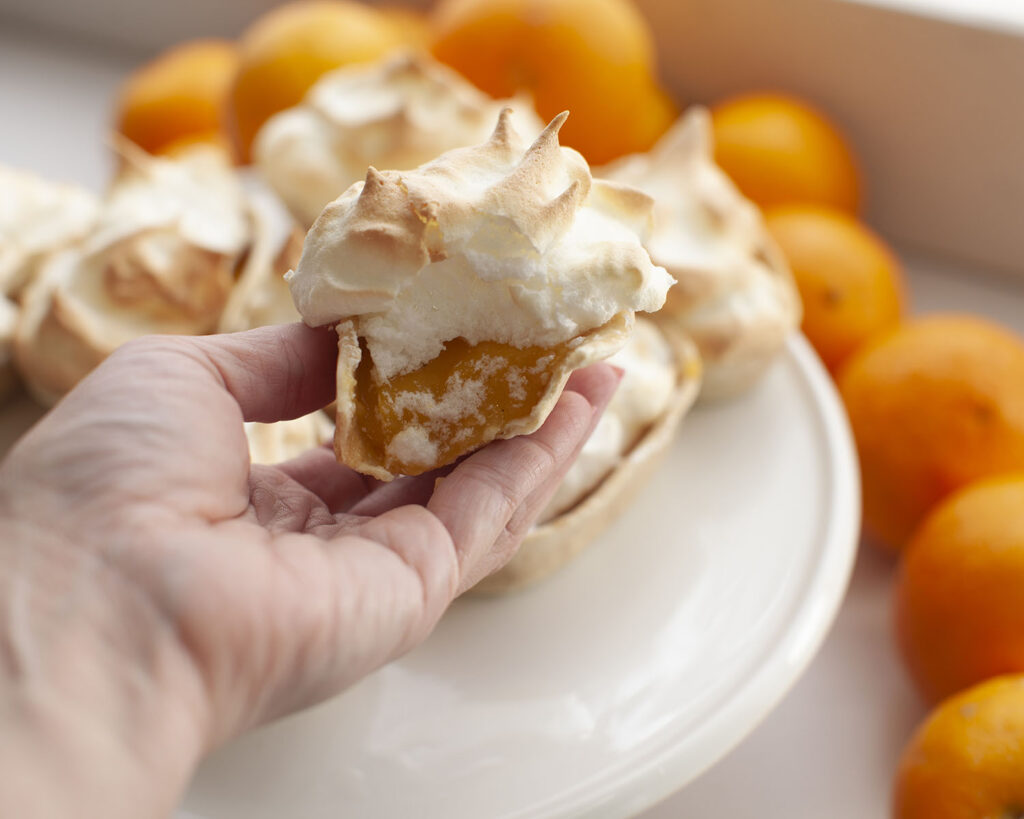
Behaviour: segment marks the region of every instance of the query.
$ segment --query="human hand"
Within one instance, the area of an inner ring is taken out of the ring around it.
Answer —
[[[276,467],[250,466],[242,420],[277,421],[306,414],[334,398],[335,334],[294,325],[219,337],[157,337],[126,345],[105,362],[19,442],[0,466],[0,727],[0,770],[0,815],[52,815],[145,816],[171,811],[201,753],[243,730],[331,695],[425,639],[453,598],[508,559],[566,471],[614,390],[616,377],[605,364],[576,374],[544,426],[532,435],[494,443],[466,459],[437,483],[435,474],[381,485],[337,464],[332,453],[321,449]],[[52,806],[39,798],[48,787]]]

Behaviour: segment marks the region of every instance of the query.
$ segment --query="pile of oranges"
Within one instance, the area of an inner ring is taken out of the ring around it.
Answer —
[[[172,152],[187,141],[204,140],[230,146],[239,162],[247,164],[254,135],[272,114],[298,104],[319,76],[338,66],[375,60],[398,49],[424,49],[462,73],[485,91],[500,98],[527,91],[542,118],[548,120],[569,107],[573,115],[559,135],[562,141],[581,151],[591,163],[602,164],[624,154],[647,150],[676,118],[678,108],[657,82],[653,41],[646,23],[629,0],[440,0],[429,15],[406,9],[370,6],[353,0],[300,0],[279,6],[254,22],[236,42],[200,41],[175,47],[136,73],[124,87],[116,106],[119,131],[154,154]]]
[[[718,162],[743,192],[763,209],[769,230],[790,262],[804,305],[803,331],[834,377],[847,408],[860,455],[867,539],[901,558],[896,581],[895,631],[910,675],[925,698],[939,706],[908,746],[896,777],[895,817],[1024,816],[1024,343],[1017,335],[980,318],[953,315],[906,319],[906,285],[898,258],[857,216],[863,198],[857,162],[841,131],[813,106],[789,96],[762,93],[724,100],[711,108]],[[138,71],[123,87],[117,106],[118,130],[152,153],[172,153],[196,141],[218,143],[245,164],[258,127],[274,113],[296,104],[324,72],[341,65],[376,59],[398,48],[426,49],[495,97],[528,91],[543,119],[571,109],[562,137],[595,165],[651,147],[680,111],[658,82],[652,37],[630,0],[440,0],[429,14],[372,7],[347,0],[299,0],[279,7],[255,22],[237,41],[198,41],[177,47]]]
[[[893,815],[897,819],[974,819],[1024,816],[1024,340],[994,323],[968,315],[938,315],[905,320],[905,285],[898,257],[856,216],[861,194],[854,160],[838,129],[804,103],[775,95],[762,94],[724,102],[714,109],[717,160],[745,193],[763,208],[769,229],[789,260],[805,307],[802,329],[835,379],[849,415],[860,458],[865,532],[870,543],[899,557],[895,587],[895,633],[908,672],[923,697],[937,708],[905,748],[895,779]]]
[[[802,329],[835,379],[847,409],[861,462],[865,533],[870,543],[897,556],[894,615],[897,642],[909,674],[922,696],[937,708],[907,745],[895,776],[893,815],[896,819],[971,819],[1024,816],[1024,339],[980,317],[950,314],[904,319],[906,288],[898,257],[856,216],[861,193],[855,163],[843,137],[824,117],[797,100],[764,94],[727,101],[714,108],[717,159],[742,190],[764,209],[768,228],[789,259],[805,307]]]

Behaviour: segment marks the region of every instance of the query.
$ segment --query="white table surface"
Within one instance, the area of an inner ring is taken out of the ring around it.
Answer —
[[[806,817],[861,819],[887,816],[891,776],[901,748],[926,712],[903,674],[891,636],[890,607],[893,561],[865,547],[861,552],[848,593],[832,631],[811,667],[779,706],[745,741],[700,779],[643,814],[644,819],[706,818],[755,819]],[[104,147],[114,89],[132,62],[131,58],[26,32],[0,21],[0,162],[35,170],[49,178],[76,181],[100,191],[107,177],[110,160]],[[990,316],[1024,334],[1024,282],[994,278],[978,271],[906,254],[914,311],[966,310]]]

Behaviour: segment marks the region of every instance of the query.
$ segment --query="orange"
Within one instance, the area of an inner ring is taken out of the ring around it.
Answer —
[[[838,128],[823,114],[803,101],[784,95],[765,93],[738,97],[721,102],[712,108],[716,161],[736,183],[743,193],[762,207],[793,203],[812,203],[830,206],[853,213],[857,211],[860,200],[859,176],[852,152]]]
[[[400,40],[411,48],[428,49],[432,40],[433,34],[429,20],[425,13],[415,9],[400,7],[382,7],[381,10],[387,21],[396,31]]]
[[[647,150],[674,120],[678,109],[656,82],[653,41],[645,20],[628,0],[441,0],[435,12],[434,56],[455,68],[484,91],[496,97],[507,97],[524,90],[530,94],[541,117],[548,120],[567,109],[571,115],[560,133],[561,142],[577,149],[592,163],[602,164],[624,154]]]
[[[251,144],[260,126],[273,114],[298,104],[315,81],[326,72],[343,65],[376,60],[403,44],[403,29],[381,11],[359,3],[342,0],[309,0],[281,5],[261,17],[246,30],[240,41],[240,64],[230,91],[228,107],[232,133],[241,162],[249,162]]]
[[[990,677],[1011,672],[1024,673],[1024,472],[976,483],[956,493],[939,505],[916,531],[907,548],[896,587],[897,632],[902,653],[916,685],[928,700],[935,702]]]
[[[115,116],[116,130],[151,154],[170,153],[186,144],[197,142],[225,143],[222,125],[222,113],[229,86],[238,65],[238,51],[232,43],[220,40],[198,40],[174,47],[134,72],[122,86],[117,98]]]
[[[839,374],[838,384],[847,409],[860,457],[865,528],[892,548],[901,548],[919,522],[944,496],[978,479],[1024,468],[1024,344],[1019,337],[991,322],[970,316],[939,315],[911,321],[872,340],[856,352]]]
[[[766,211],[767,226],[789,262],[803,303],[802,330],[831,372],[835,373],[851,353],[871,337],[896,325],[902,315],[905,290],[901,267],[896,257],[880,238],[854,218],[842,211],[820,205],[788,205]]]
[[[912,738],[904,750],[896,773],[892,815],[894,819],[1016,819],[1024,814],[1024,676],[1011,676],[994,679],[948,700],[933,712]]]

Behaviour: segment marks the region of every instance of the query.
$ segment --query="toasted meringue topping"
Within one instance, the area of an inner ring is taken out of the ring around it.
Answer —
[[[214,331],[233,284],[235,266],[249,239],[248,205],[230,165],[219,152],[200,148],[174,159],[156,159],[128,147],[126,157],[132,165],[115,182],[103,204],[95,232],[78,244],[51,255],[41,266],[38,280],[25,291],[23,314],[16,337],[16,356],[29,386],[40,399],[53,402],[121,343],[148,333],[200,334]]]
[[[645,244],[655,262],[666,267],[679,283],[671,292],[665,313],[675,318],[693,336],[706,362],[704,396],[732,394],[752,382],[781,347],[787,333],[799,323],[800,301],[784,257],[771,240],[757,207],[744,198],[724,172],[714,163],[710,117],[704,109],[695,108],[688,111],[648,154],[629,156],[601,170],[606,177],[639,188],[654,198],[654,227]]]
[[[375,171],[326,208],[307,236],[299,266],[288,278],[298,309],[310,326],[338,322],[339,346],[336,452],[345,463],[383,479],[420,472],[448,462],[492,439],[530,432],[542,423],[571,371],[615,352],[626,342],[635,310],[654,311],[662,306],[672,277],[652,264],[640,242],[637,229],[646,225],[651,200],[636,191],[592,179],[587,164],[577,152],[559,147],[557,135],[565,115],[555,119],[529,147],[511,125],[511,112],[505,108],[488,143],[452,151],[411,172]]]
[[[488,138],[501,108],[511,105],[517,129],[533,138],[544,127],[526,99],[496,101],[483,94],[454,71],[422,54],[405,54],[367,65],[355,65],[338,69],[322,77],[309,92],[301,105],[273,116],[257,135],[254,150],[257,166],[300,221],[310,226],[324,207],[365,175],[367,166],[400,170],[412,169],[453,148],[479,144]]]
[[[118,145],[126,161],[126,165],[111,187],[103,203],[98,224],[86,244],[86,253],[96,252],[119,242],[126,237],[156,229],[165,230],[179,236],[182,242],[222,255],[235,255],[243,250],[250,237],[250,224],[245,194],[238,177],[222,151],[214,147],[197,145],[171,158],[152,157],[130,143]]]
[[[329,205],[308,234],[299,267],[288,277],[297,307],[307,323],[316,326],[359,315],[359,332],[381,377],[387,380],[437,357],[446,342],[459,337],[474,345],[487,339],[520,347],[556,345],[604,324],[623,310],[655,311],[661,307],[672,280],[664,270],[653,265],[640,243],[637,228],[646,223],[651,200],[635,191],[591,178],[587,164],[576,151],[559,147],[557,133],[566,115],[556,118],[532,145],[526,146],[512,124],[507,108],[487,144],[453,151],[408,173],[370,170],[366,178]]]
[[[91,228],[97,216],[98,200],[89,191],[73,186],[49,182],[31,173],[0,166],[0,247],[0,293],[14,295],[31,279],[34,268],[41,256],[47,252],[84,236]]]

